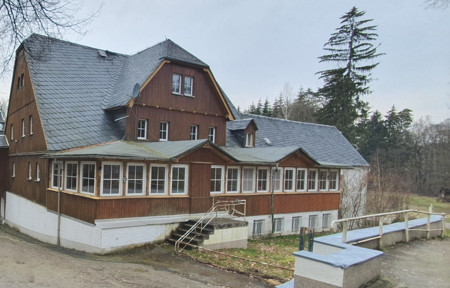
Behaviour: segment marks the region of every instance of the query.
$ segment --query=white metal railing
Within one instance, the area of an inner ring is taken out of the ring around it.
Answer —
[[[429,212],[422,211],[418,210],[403,210],[399,211],[382,213],[367,215],[356,217],[346,218],[335,220],[331,222],[331,227],[334,227],[338,223],[343,223],[342,232],[342,242],[347,244],[347,234],[349,225],[347,224],[351,221],[366,219],[371,218],[378,218],[379,233],[378,237],[370,238],[370,240],[377,238],[381,239],[380,240],[380,246],[382,246],[383,226],[384,218],[389,216],[403,214],[404,218],[405,226],[405,232],[406,242],[410,241],[409,240],[409,231],[415,230],[418,231],[427,231],[427,238],[430,238],[430,232],[438,230],[442,232],[441,236],[444,237],[445,229],[445,213],[432,213],[432,206],[430,206]],[[423,214],[427,215],[427,229],[410,229],[408,224],[409,218],[409,213],[414,213]],[[442,215],[442,227],[437,229],[431,229],[431,215]]]
[[[187,246],[196,246],[190,243],[195,239],[197,234],[191,232],[198,230],[196,229],[198,228],[200,229],[199,233],[201,233],[204,229],[212,220],[228,215],[234,216],[236,215],[245,217],[246,213],[246,200],[238,199],[234,200],[230,200],[213,202],[213,206],[187,231],[176,241],[175,246],[175,251],[180,252]],[[239,211],[236,206],[243,206],[243,211]],[[194,235],[189,240],[185,241],[190,234]],[[179,248],[182,243],[183,247]]]

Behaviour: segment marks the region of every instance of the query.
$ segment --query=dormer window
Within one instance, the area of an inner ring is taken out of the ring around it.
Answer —
[[[172,77],[172,93],[177,94],[181,94],[181,80],[182,76],[179,74],[173,74]]]
[[[147,139],[147,120],[145,119],[139,119],[138,121],[137,138],[138,139]]]
[[[251,133],[245,133],[245,147],[253,147],[253,134]]]

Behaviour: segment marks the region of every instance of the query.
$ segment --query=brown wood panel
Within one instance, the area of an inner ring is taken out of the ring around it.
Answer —
[[[94,223],[96,218],[97,203],[96,199],[85,197],[81,197],[77,195],[68,194],[68,193],[61,192],[60,196],[61,198],[60,210],[62,214],[91,223]],[[51,190],[47,190],[47,209],[57,212],[58,208],[58,192]],[[79,208],[82,207],[82,209]]]
[[[190,167],[189,192],[191,200],[191,204],[190,208],[192,213],[203,213],[207,211],[212,205],[212,199],[210,196],[210,180],[211,166],[206,164],[191,164]]]
[[[222,200],[234,200],[238,199],[242,200],[246,200],[246,216],[266,215],[271,213],[270,207],[271,199],[271,195],[269,194],[259,195],[255,193],[253,194],[229,194],[229,196],[215,196],[217,201]]]
[[[279,166],[284,167],[294,167],[311,168],[316,166],[315,162],[305,155],[302,153],[298,152],[291,155],[285,159],[281,161]]]
[[[0,195],[4,197],[5,193],[8,188],[9,184],[9,172],[8,153],[9,153],[8,148],[0,148]]]
[[[275,194],[274,201],[275,213],[292,213],[299,212],[318,211],[335,210],[339,209],[340,199],[340,193],[312,193],[290,194]]]
[[[208,163],[216,165],[224,165],[229,163],[233,163],[234,162],[225,155],[211,147],[202,147],[192,152],[187,155],[180,158],[179,162],[182,163],[201,162]]]

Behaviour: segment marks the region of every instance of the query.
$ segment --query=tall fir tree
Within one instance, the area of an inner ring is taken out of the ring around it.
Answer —
[[[324,49],[328,54],[319,57],[320,62],[330,62],[336,64],[337,68],[317,72],[324,81],[324,86],[319,89],[317,94],[320,98],[322,105],[317,114],[319,123],[334,125],[345,135],[350,142],[356,145],[358,144],[359,134],[363,133],[364,126],[368,118],[368,114],[369,108],[368,103],[360,99],[362,95],[370,93],[369,84],[371,80],[371,72],[380,62],[372,62],[383,53],[377,53],[377,46],[372,43],[377,40],[376,26],[369,24],[373,19],[361,19],[366,13],[354,7],[341,18],[341,25],[331,36],[326,44]]]

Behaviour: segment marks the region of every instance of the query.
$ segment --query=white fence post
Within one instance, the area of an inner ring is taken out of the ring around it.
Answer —
[[[405,222],[405,239],[406,237],[405,241],[408,242],[409,242],[409,227],[408,223],[409,217],[408,212],[405,212],[404,220]]]

